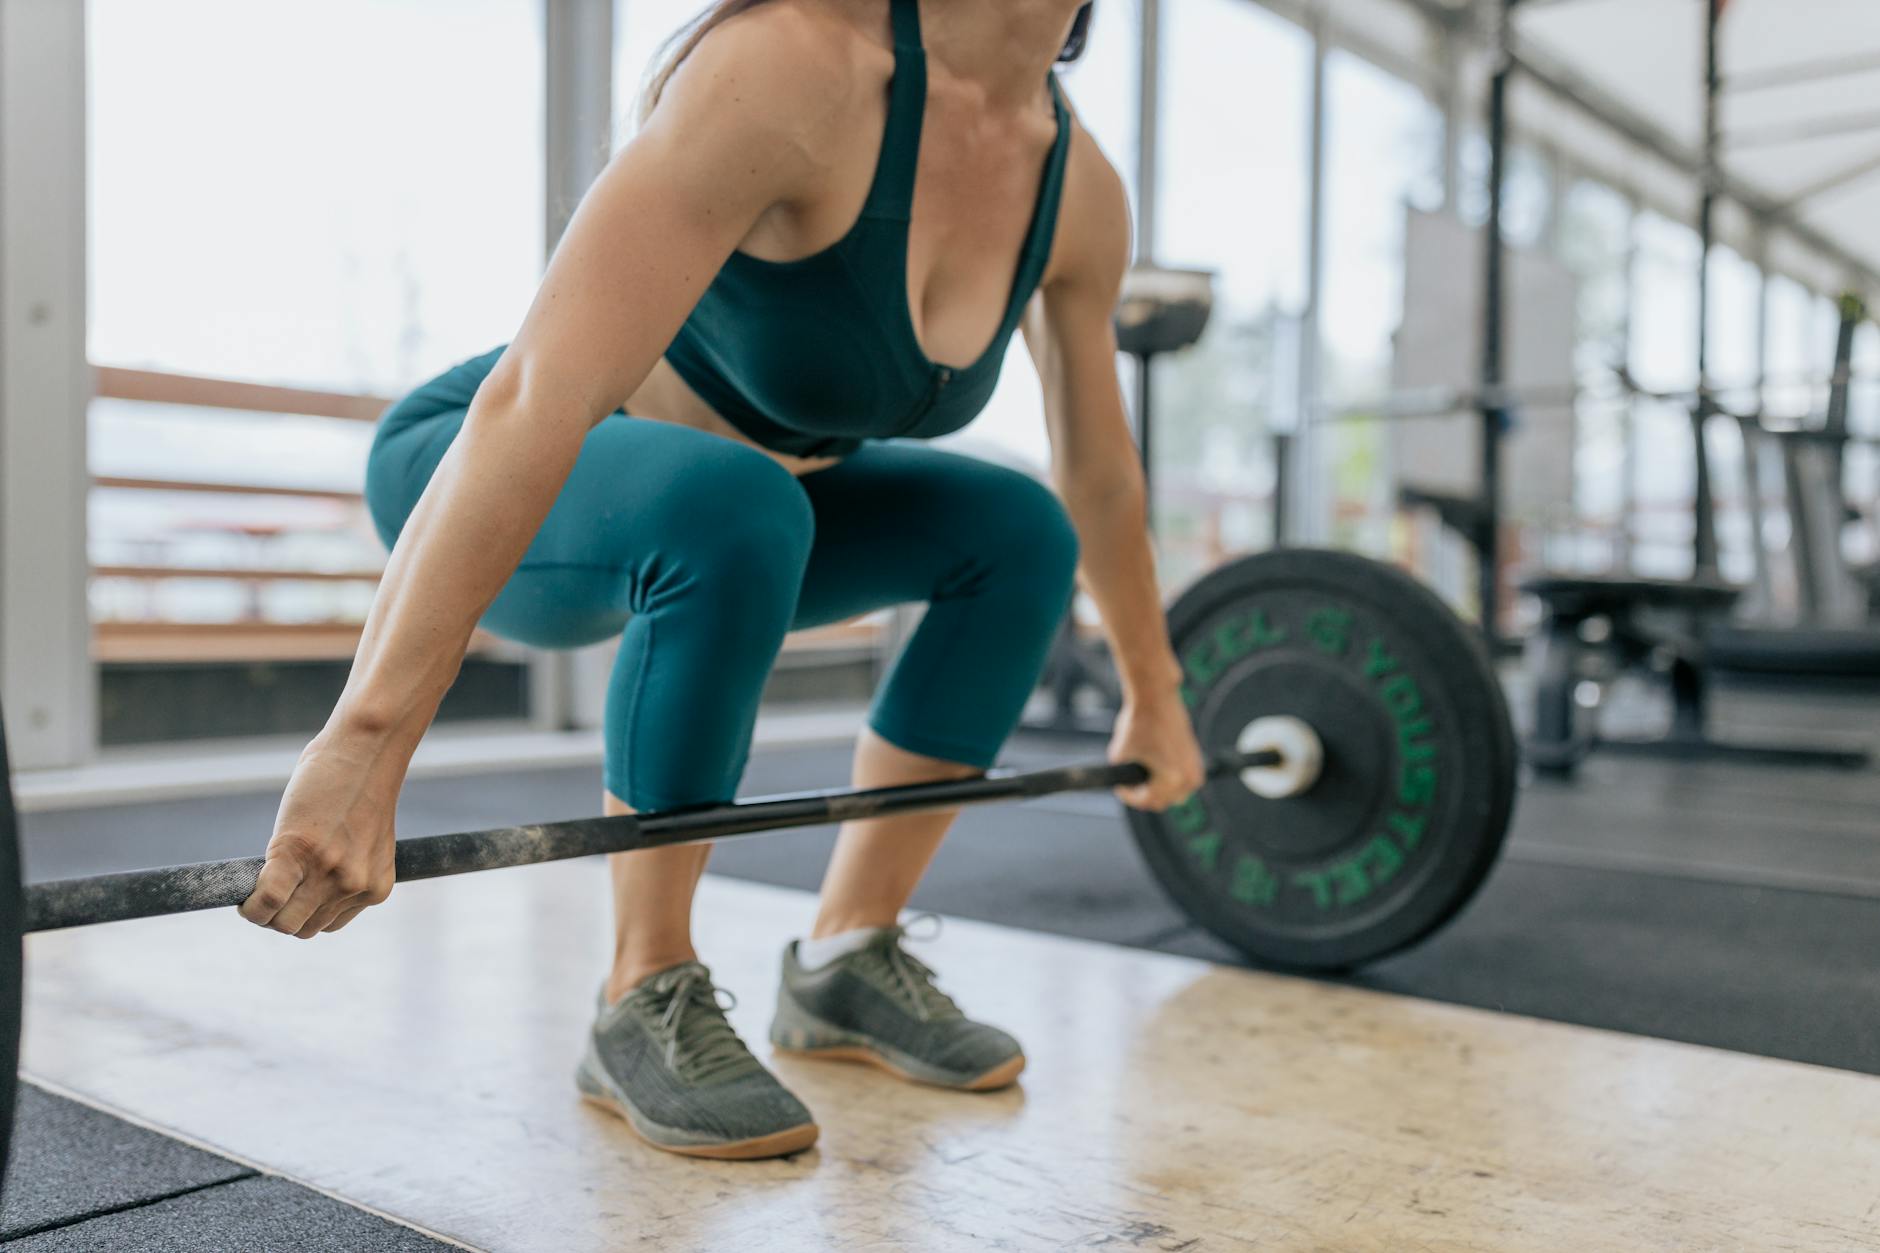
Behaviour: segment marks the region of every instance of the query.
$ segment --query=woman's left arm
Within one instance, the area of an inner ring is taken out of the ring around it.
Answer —
[[[1118,791],[1127,805],[1160,810],[1184,799],[1203,782],[1201,755],[1180,693],[1181,671],[1169,642],[1147,524],[1145,482],[1119,388],[1112,318],[1131,251],[1129,211],[1122,181],[1081,127],[1073,135],[1056,241],[1049,267],[1024,321],[1024,335],[1041,379],[1053,455],[1052,478],[1080,538],[1080,580],[1097,605],[1123,687],[1124,703],[1111,744],[1111,760],[1142,760],[1153,772],[1149,784]]]

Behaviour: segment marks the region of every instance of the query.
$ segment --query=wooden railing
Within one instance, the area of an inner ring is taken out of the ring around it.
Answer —
[[[362,630],[361,624],[336,623],[105,621],[93,625],[93,658],[101,662],[168,663],[234,661],[344,660],[354,656]],[[786,639],[785,650],[794,653],[841,653],[873,648],[880,640],[883,628],[874,622],[850,622],[794,633]],[[493,654],[512,647],[481,629],[472,635],[471,654]]]
[[[228,494],[274,496],[330,500],[348,503],[363,503],[363,494],[355,490],[317,488],[296,486],[189,480],[141,478],[118,476],[93,476],[92,483],[93,488],[103,488],[198,494]]]
[[[109,564],[93,566],[91,572],[93,578],[126,578],[156,580],[178,580],[197,579],[248,582],[331,582],[376,583],[383,573],[378,570],[336,570],[175,566],[151,564]]]
[[[335,623],[109,621],[93,624],[93,659],[98,662],[171,663],[206,662],[344,660],[355,655],[362,629],[361,624]],[[503,649],[502,642],[480,630],[473,635],[470,653],[486,654]]]
[[[101,366],[94,368],[94,393],[97,397],[207,408],[217,408],[256,413],[271,413],[374,422],[394,401],[380,396],[261,384],[181,374]]]
[[[266,621],[195,622],[135,620],[99,622],[93,625],[93,657],[107,662],[160,662],[345,659],[354,655],[362,627],[353,623],[286,623]],[[375,421],[393,401],[383,396],[270,385],[138,369],[94,367],[95,395],[109,399],[365,422]],[[375,584],[383,572],[376,569],[331,570],[119,562],[94,566],[93,578],[149,581],[214,580],[255,585],[296,582]],[[364,497],[358,490],[270,484],[103,475],[92,478],[94,488],[144,492],[285,497],[361,505]],[[883,629],[873,621],[838,625],[793,634],[785,644],[790,651],[841,651],[874,646]],[[506,647],[494,637],[480,631],[473,638],[472,651],[489,651]]]

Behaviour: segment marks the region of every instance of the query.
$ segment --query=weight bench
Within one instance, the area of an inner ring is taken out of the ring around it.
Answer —
[[[1527,746],[1528,761],[1540,773],[1569,777],[1592,748],[1693,760],[1722,758],[1752,763],[1859,768],[1869,763],[1866,749],[1824,745],[1753,743],[1718,740],[1708,730],[1708,687],[1712,665],[1707,642],[1715,625],[1735,605],[1740,589],[1715,580],[1681,580],[1547,574],[1525,579],[1521,588],[1541,601],[1544,621],[1530,644],[1535,714]],[[1672,699],[1672,719],[1665,734],[1646,738],[1602,737],[1597,726],[1599,700],[1582,707],[1577,695],[1589,680],[1601,693],[1613,678],[1644,665],[1664,674]]]
[[[1482,560],[1495,526],[1496,512],[1487,500],[1479,495],[1469,495],[1412,484],[1399,484],[1397,492],[1398,509],[1405,511],[1428,510],[1434,514],[1442,526],[1455,533],[1467,544],[1478,563]],[[1494,612],[1485,609],[1482,613],[1485,641],[1497,659],[1520,655],[1519,641],[1493,630]]]
[[[1490,512],[1480,498],[1409,484],[1400,484],[1397,492],[1399,508],[1405,510],[1428,509],[1434,512],[1441,523],[1473,544],[1491,524]]]

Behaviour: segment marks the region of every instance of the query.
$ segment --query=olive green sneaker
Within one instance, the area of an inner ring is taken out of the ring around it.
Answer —
[[[795,941],[785,949],[778,1006],[769,1037],[778,1051],[802,1056],[866,1062],[908,1080],[954,1089],[985,1091],[1009,1086],[1026,1066],[1021,1047],[1012,1036],[994,1027],[969,1020],[955,1003],[934,985],[934,971],[902,948],[906,925],[882,929],[864,947],[808,972],[801,967]]]
[[[730,1003],[722,1003],[706,967],[694,960],[651,975],[620,1001],[608,1005],[603,996],[575,1082],[585,1098],[624,1118],[639,1136],[657,1148],[688,1156],[724,1159],[749,1159],[782,1156],[807,1149],[818,1137],[818,1128],[808,1110],[748,1051],[724,1015]]]

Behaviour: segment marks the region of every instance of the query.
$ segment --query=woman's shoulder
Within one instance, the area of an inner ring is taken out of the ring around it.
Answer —
[[[1101,285],[1109,283],[1126,266],[1132,247],[1132,219],[1125,184],[1118,170],[1073,112],[1058,217],[1051,258],[1043,281],[1047,284],[1093,278]]]
[[[673,76],[674,86],[683,78],[707,80],[719,91],[751,93],[774,107],[788,110],[795,121],[816,131],[840,132],[853,109],[876,98],[893,71],[893,54],[858,21],[852,5],[833,0],[767,0],[727,19],[707,32]]]

